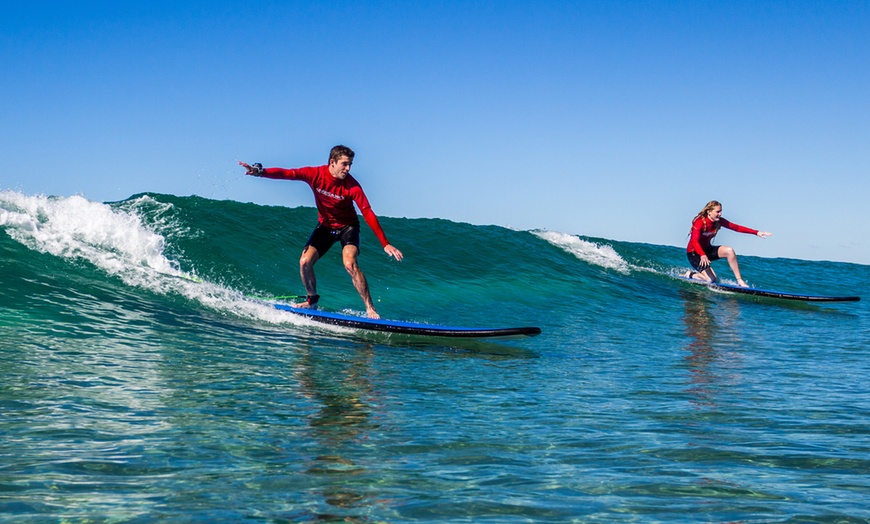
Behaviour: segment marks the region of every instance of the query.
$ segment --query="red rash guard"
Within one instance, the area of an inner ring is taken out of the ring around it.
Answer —
[[[332,176],[327,165],[316,167],[304,167],[295,169],[269,168],[263,170],[261,177],[276,179],[297,180],[305,181],[312,189],[319,215],[319,223],[334,230],[360,222],[352,205],[355,201],[366,222],[378,238],[383,247],[386,247],[389,243],[380,225],[377,217],[373,212],[365,194],[359,183],[349,173],[343,181]]]
[[[687,247],[687,252],[693,252],[700,256],[705,256],[707,250],[711,249],[711,244],[719,229],[712,220],[705,217],[699,217],[693,223],[689,243]],[[720,226],[730,229],[737,232],[751,234],[757,234],[759,231],[730,222],[724,218],[720,218],[718,222]]]

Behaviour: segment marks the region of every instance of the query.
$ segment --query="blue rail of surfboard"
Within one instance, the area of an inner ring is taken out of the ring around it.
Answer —
[[[285,304],[275,303],[274,308],[286,311],[327,324],[353,328],[393,333],[432,336],[441,336],[475,338],[527,336],[534,336],[541,333],[540,328],[532,327],[486,328],[448,326],[396,320],[376,319],[303,308],[296,308]]]
[[[770,290],[755,288],[746,288],[730,284],[718,283],[710,283],[688,278],[681,276],[676,277],[692,283],[708,286],[713,289],[719,289],[732,292],[744,294],[775,298],[807,301],[826,302],[860,301],[860,297],[854,296],[836,296],[814,295],[802,294]]]

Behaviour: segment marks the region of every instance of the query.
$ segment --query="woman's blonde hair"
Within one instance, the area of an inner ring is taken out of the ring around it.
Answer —
[[[715,200],[712,200],[705,205],[705,206],[692,220],[693,225],[697,219],[701,218],[706,227],[707,215],[710,211],[716,207],[721,207],[721,203]],[[714,226],[717,230],[719,227],[718,222]],[[690,235],[691,233],[691,227],[690,229]]]

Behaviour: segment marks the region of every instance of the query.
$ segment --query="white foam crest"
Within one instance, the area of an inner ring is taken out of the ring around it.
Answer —
[[[33,249],[65,258],[83,258],[114,275],[131,267],[139,266],[167,272],[173,269],[172,265],[163,255],[164,241],[163,237],[145,228],[137,215],[115,211],[106,204],[91,202],[81,196],[63,197],[29,196],[7,191],[0,194],[0,225],[5,225],[8,235]]]
[[[630,266],[610,245],[598,244],[581,239],[577,236],[564,233],[542,230],[536,230],[532,233],[584,261],[591,264],[618,271],[622,273],[629,273]]]
[[[218,311],[277,324],[305,324],[311,322],[282,312],[261,301],[250,299],[238,291],[216,284],[203,281],[181,270],[177,262],[167,259],[164,254],[165,238],[145,226],[135,210],[137,206],[126,206],[128,210],[114,209],[107,204],[92,202],[81,196],[64,197],[30,196],[12,191],[1,191],[0,196],[0,224],[9,236],[34,250],[64,258],[85,260],[109,274],[121,278],[124,283],[163,295],[178,294]]]

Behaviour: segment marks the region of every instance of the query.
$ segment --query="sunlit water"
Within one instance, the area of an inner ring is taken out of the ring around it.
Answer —
[[[832,295],[860,295],[863,301],[819,306],[717,293],[672,278],[686,263],[681,249],[610,241],[545,231],[529,232],[435,220],[381,219],[389,237],[408,257],[401,264],[386,259],[364,226],[362,264],[383,317],[458,325],[542,327],[542,336],[494,344],[393,338],[311,325],[249,297],[301,293],[295,260],[316,219],[312,208],[287,209],[159,195],[142,195],[110,206],[78,198],[52,198],[0,192],[0,255],[4,281],[0,319],[0,521],[378,522],[441,521],[490,522],[864,522],[870,519],[870,346],[867,266],[740,257],[744,275],[759,287]],[[359,311],[363,309],[335,252],[318,264],[320,291],[326,308]]]

